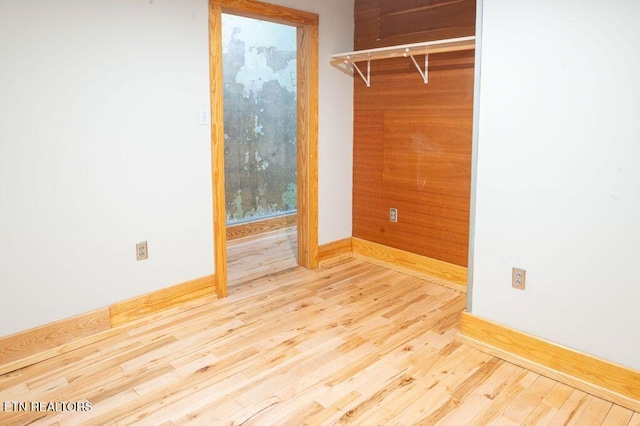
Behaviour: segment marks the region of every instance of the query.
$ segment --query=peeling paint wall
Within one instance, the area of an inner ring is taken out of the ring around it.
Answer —
[[[225,150],[226,219],[228,224],[257,219],[296,211],[296,31],[294,27],[231,15],[223,14],[223,61]]]

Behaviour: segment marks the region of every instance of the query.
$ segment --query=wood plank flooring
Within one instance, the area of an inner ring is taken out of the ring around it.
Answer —
[[[333,425],[338,424],[393,425],[640,425],[640,415],[465,346],[455,340],[466,297],[457,291],[352,258],[312,272],[295,266],[295,243],[286,232],[229,245],[230,297],[212,303],[132,327],[122,333],[64,355],[0,376],[0,403],[41,401],[91,402],[91,411],[36,412],[30,411],[0,411],[1,425],[180,425],[184,424],[213,425]]]
[[[296,257],[297,253],[296,234],[296,227],[291,227],[257,236],[252,236],[237,240],[229,241],[227,246],[228,286],[230,293],[247,283],[262,277],[267,277],[272,274],[297,267]]]

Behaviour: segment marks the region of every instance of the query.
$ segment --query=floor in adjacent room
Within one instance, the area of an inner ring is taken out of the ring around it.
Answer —
[[[575,424],[580,425],[640,425],[640,413],[636,413],[478,351],[456,341],[461,312],[465,309],[466,294],[352,258],[312,271],[295,266],[295,232],[286,231],[232,243],[229,248],[229,297],[203,306],[137,324],[110,338],[0,377],[0,401],[91,401],[92,411],[49,413],[0,411],[0,424],[172,425],[187,424],[319,425],[323,424],[404,425],[422,424],[473,425]]]

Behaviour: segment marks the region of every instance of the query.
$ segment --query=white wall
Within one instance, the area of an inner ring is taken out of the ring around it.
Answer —
[[[353,156],[353,78],[328,65],[332,54],[352,51],[354,35],[354,0],[269,0],[270,3],[316,13],[320,16],[319,65],[319,192],[319,245],[351,237],[352,233],[352,178]]]
[[[640,3],[632,0],[610,2],[545,0],[534,2],[522,0],[484,0],[479,122],[476,219],[473,266],[472,313],[571,348],[640,370],[640,309],[640,281],[635,271],[640,253],[640,158],[638,103],[640,99],[640,31],[636,28],[640,15]],[[527,269],[527,289],[523,292],[511,288],[511,269],[514,265]]]
[[[0,0],[0,245],[0,336],[85,312],[158,289],[213,273],[213,249],[209,127],[198,124],[197,111],[209,104],[208,19],[207,0],[95,0],[80,2],[69,0]],[[352,125],[351,80],[328,68],[326,55],[338,46],[348,51],[353,39],[353,2],[334,1],[318,4],[311,0],[294,2],[298,9],[321,9],[320,141],[320,238],[323,243],[351,235],[351,167]],[[149,240],[150,260],[135,262],[135,242]]]

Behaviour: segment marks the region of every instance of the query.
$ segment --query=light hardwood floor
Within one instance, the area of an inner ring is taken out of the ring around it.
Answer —
[[[39,401],[91,401],[92,411],[51,413],[0,411],[0,424],[173,425],[187,424],[306,425],[332,424],[395,425],[523,425],[527,424],[576,425],[640,425],[640,415],[460,344],[455,339],[466,296],[454,290],[352,258],[312,272],[295,266],[295,243],[286,232],[235,243],[229,246],[230,297],[168,317],[142,322],[115,336],[67,354],[0,376],[0,402]]]
[[[231,293],[260,278],[267,278],[273,274],[297,268],[296,256],[297,252],[296,235],[296,228],[294,227],[268,233],[261,236],[253,236],[228,242],[227,252],[228,278],[228,286]]]

